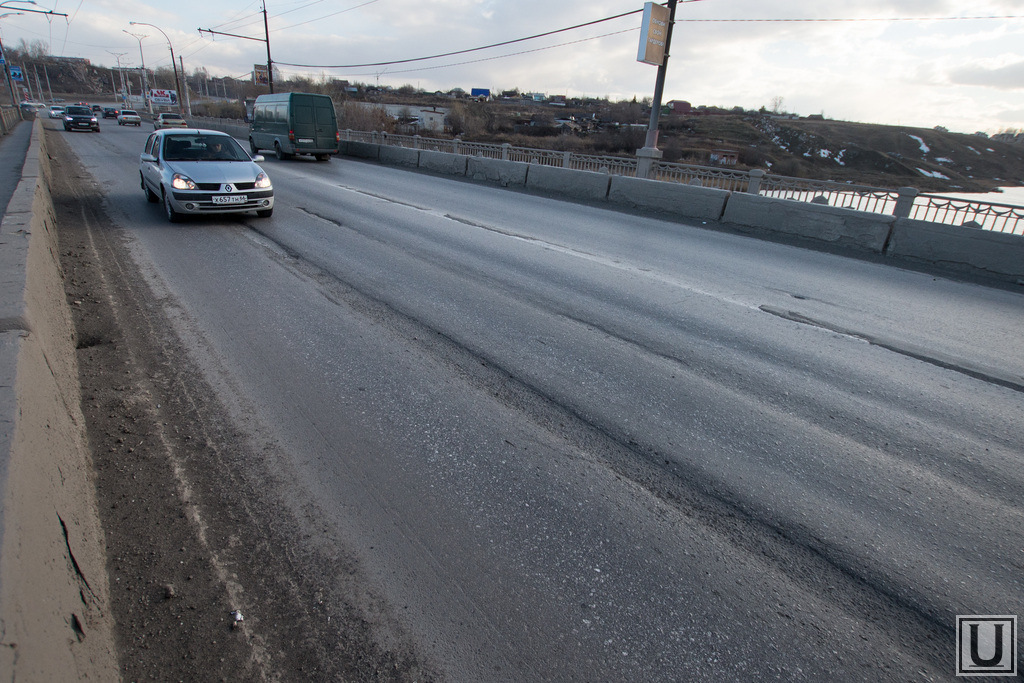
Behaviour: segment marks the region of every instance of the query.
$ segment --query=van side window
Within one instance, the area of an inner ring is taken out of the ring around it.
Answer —
[[[282,104],[278,104],[274,106],[275,114],[275,121],[279,123],[287,123],[287,105]]]

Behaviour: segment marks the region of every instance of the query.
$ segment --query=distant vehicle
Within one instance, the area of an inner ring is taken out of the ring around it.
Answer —
[[[154,129],[157,130],[168,128],[187,128],[187,123],[179,114],[173,113],[160,113],[154,121]]]
[[[60,119],[64,117],[65,109],[63,106],[55,105],[49,106],[49,118],[54,119]]]
[[[217,131],[197,129],[183,130],[156,130],[148,138],[139,163],[141,185],[149,202],[162,202],[166,216],[170,222],[178,222],[187,214],[216,214],[255,211],[259,217],[271,217],[274,205],[274,191],[269,177],[258,164],[264,158],[258,155],[252,158],[230,135]]]
[[[118,125],[130,125],[141,126],[141,118],[137,111],[126,109],[121,111],[117,117]]]
[[[120,112],[115,108],[107,107],[102,109],[102,118],[117,118]]]
[[[251,153],[255,155],[262,149],[272,149],[279,160],[296,155],[312,155],[318,160],[327,160],[339,151],[340,138],[333,100],[327,95],[304,93],[283,93],[258,96],[254,104],[250,125],[249,141]]]
[[[101,112],[102,107],[101,109],[100,105],[93,104],[92,106],[91,104],[91,110],[98,113]]]
[[[64,118],[64,128],[66,131],[79,130],[88,130],[100,132],[100,128],[99,123],[96,117],[88,107],[77,105],[71,105],[66,108]]]

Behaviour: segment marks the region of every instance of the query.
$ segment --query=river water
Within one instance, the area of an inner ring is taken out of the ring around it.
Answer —
[[[976,201],[987,202],[1020,206],[1024,206],[1024,187],[1003,187],[1001,192],[977,193],[948,193],[942,192],[937,194]]]

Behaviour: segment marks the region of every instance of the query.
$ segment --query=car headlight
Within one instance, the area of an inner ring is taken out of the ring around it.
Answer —
[[[196,185],[189,177],[175,173],[172,179],[172,186],[174,189],[183,190],[185,189],[192,190],[198,189]]]
[[[90,118],[91,123],[95,123],[97,122],[97,118],[94,116]]]
[[[65,119],[65,121],[69,122],[73,121],[72,117],[68,116],[66,116]]]
[[[265,172],[262,172],[257,175],[255,182],[255,187],[263,189],[270,188],[272,185],[270,179]]]

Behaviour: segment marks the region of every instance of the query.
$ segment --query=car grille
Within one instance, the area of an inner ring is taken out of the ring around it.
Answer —
[[[223,183],[197,183],[197,187],[199,190],[219,192]],[[255,182],[243,182],[239,183],[230,183],[235,187],[236,191],[244,191],[253,190],[255,187]]]

